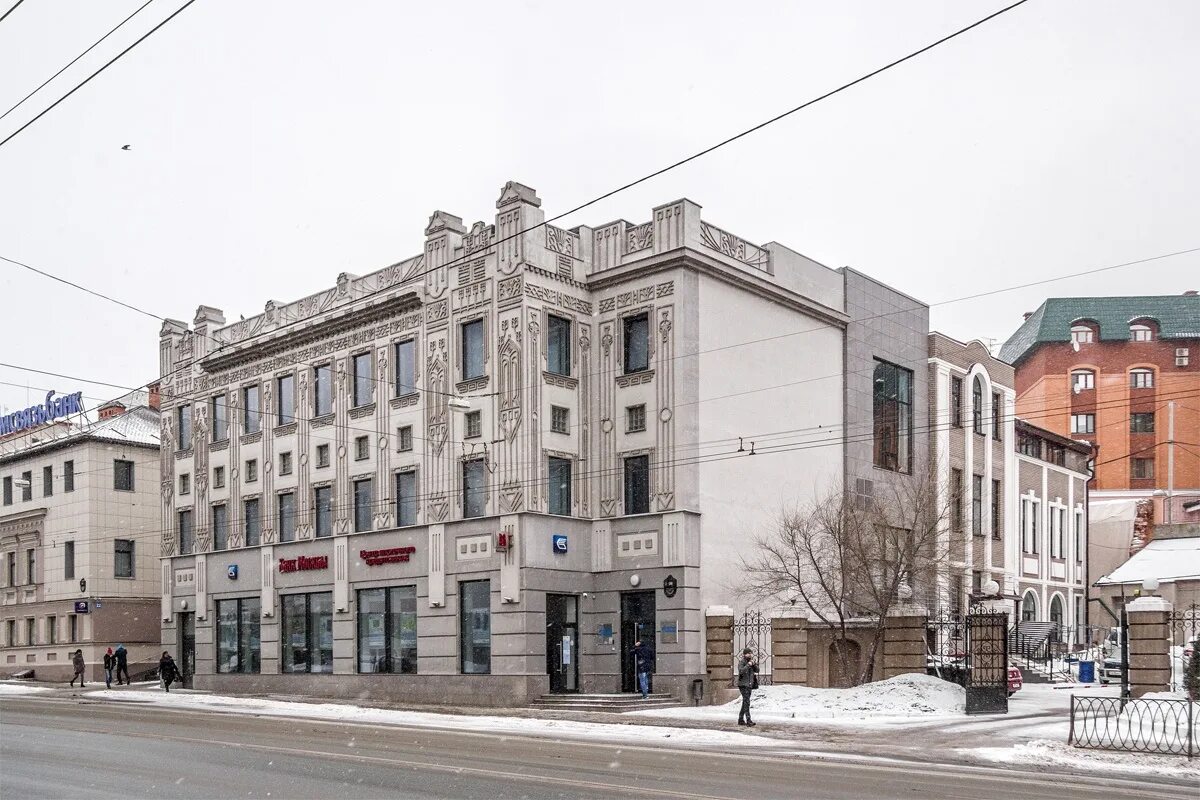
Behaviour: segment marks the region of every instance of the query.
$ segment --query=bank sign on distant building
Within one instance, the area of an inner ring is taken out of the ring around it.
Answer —
[[[81,392],[54,398],[55,392],[50,390],[43,405],[33,406],[0,417],[0,435],[11,434],[42,425],[61,417],[82,413],[83,409]]]

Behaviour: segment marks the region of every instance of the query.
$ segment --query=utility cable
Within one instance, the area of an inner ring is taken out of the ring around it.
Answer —
[[[0,22],[2,22],[18,8],[25,0],[17,0],[17,2],[6,11],[0,18]]]

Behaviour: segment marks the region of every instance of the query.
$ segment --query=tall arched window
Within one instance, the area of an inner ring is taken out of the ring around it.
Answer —
[[[1056,594],[1053,598],[1050,606],[1049,617],[1050,621],[1056,625],[1061,626],[1064,621],[1064,611],[1062,597]]]
[[[983,407],[984,392],[983,383],[981,376],[976,375],[973,382],[972,397],[973,421],[974,431],[978,434],[984,434]]]
[[[1031,589],[1024,594],[1021,605],[1021,621],[1026,622],[1033,622],[1037,620],[1037,600],[1036,595]]]

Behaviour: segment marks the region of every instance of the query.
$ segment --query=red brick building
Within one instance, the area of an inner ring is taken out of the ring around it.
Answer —
[[[1050,298],[1026,319],[1001,350],[1001,358],[1015,366],[1018,416],[1059,434],[1092,443],[1095,449],[1093,491],[1145,493],[1168,489],[1170,452],[1173,456],[1174,522],[1200,515],[1183,510],[1200,492],[1200,298],[1194,290],[1175,296]],[[1169,418],[1174,411],[1174,448],[1170,447]]]

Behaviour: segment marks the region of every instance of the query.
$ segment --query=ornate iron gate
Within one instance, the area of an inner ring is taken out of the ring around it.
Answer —
[[[973,607],[966,619],[966,714],[1008,713],[1008,614],[983,607]]]
[[[732,674],[737,675],[737,662],[745,648],[749,647],[754,652],[759,668],[758,678],[760,685],[771,685],[771,648],[772,642],[770,618],[756,610],[748,610],[740,617],[735,618],[733,626],[734,661]]]

